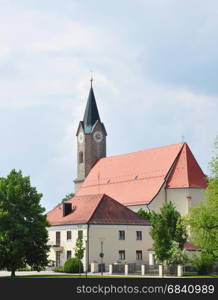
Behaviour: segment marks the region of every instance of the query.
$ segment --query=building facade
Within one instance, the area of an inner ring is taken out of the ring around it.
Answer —
[[[147,249],[152,246],[152,240],[149,233],[150,227],[149,222],[129,209],[108,196],[99,194],[97,195],[90,195],[79,197],[75,197],[58,206],[47,214],[47,218],[52,227],[48,227],[49,235],[49,240],[50,250],[49,259],[56,266],[63,266],[66,260],[74,256],[76,241],[78,237],[82,238],[85,250],[83,262],[85,270],[90,270],[91,263],[95,263],[99,266],[102,262],[107,272],[109,264],[118,262],[127,263],[143,264],[148,263],[148,254]],[[71,205],[71,209],[66,215],[65,210],[65,204]],[[100,253],[103,253],[104,256],[101,260]]]
[[[46,215],[51,226],[48,230],[51,248],[49,258],[57,266],[63,266],[67,259],[74,256],[76,240],[79,236],[83,238],[85,250],[83,261],[86,271],[92,262],[98,265],[103,262],[107,271],[109,264],[119,261],[138,264],[148,264],[154,261],[149,222],[135,213],[140,209],[158,212],[165,203],[172,202],[181,215],[189,214],[190,208],[201,202],[204,198],[204,192],[207,185],[207,180],[190,149],[186,143],[182,143],[166,146],[110,157],[106,157],[106,140],[107,134],[105,127],[100,118],[91,81],[91,86],[83,120],[79,122],[77,133],[77,177],[74,181],[75,187],[75,197],[56,207]]]

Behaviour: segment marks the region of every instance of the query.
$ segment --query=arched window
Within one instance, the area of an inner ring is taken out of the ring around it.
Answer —
[[[83,152],[80,151],[79,154],[79,163],[83,163]]]

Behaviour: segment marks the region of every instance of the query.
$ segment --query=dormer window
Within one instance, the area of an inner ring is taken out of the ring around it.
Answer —
[[[65,216],[71,213],[72,211],[72,203],[63,203],[63,216]]]

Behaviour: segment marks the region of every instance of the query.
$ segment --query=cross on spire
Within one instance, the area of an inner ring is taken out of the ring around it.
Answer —
[[[90,70],[91,76],[90,80],[91,84],[91,88],[92,87],[93,77],[93,72],[94,71]]]

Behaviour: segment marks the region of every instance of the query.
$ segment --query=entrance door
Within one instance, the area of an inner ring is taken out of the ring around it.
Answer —
[[[56,267],[60,267],[60,251],[56,251]]]

